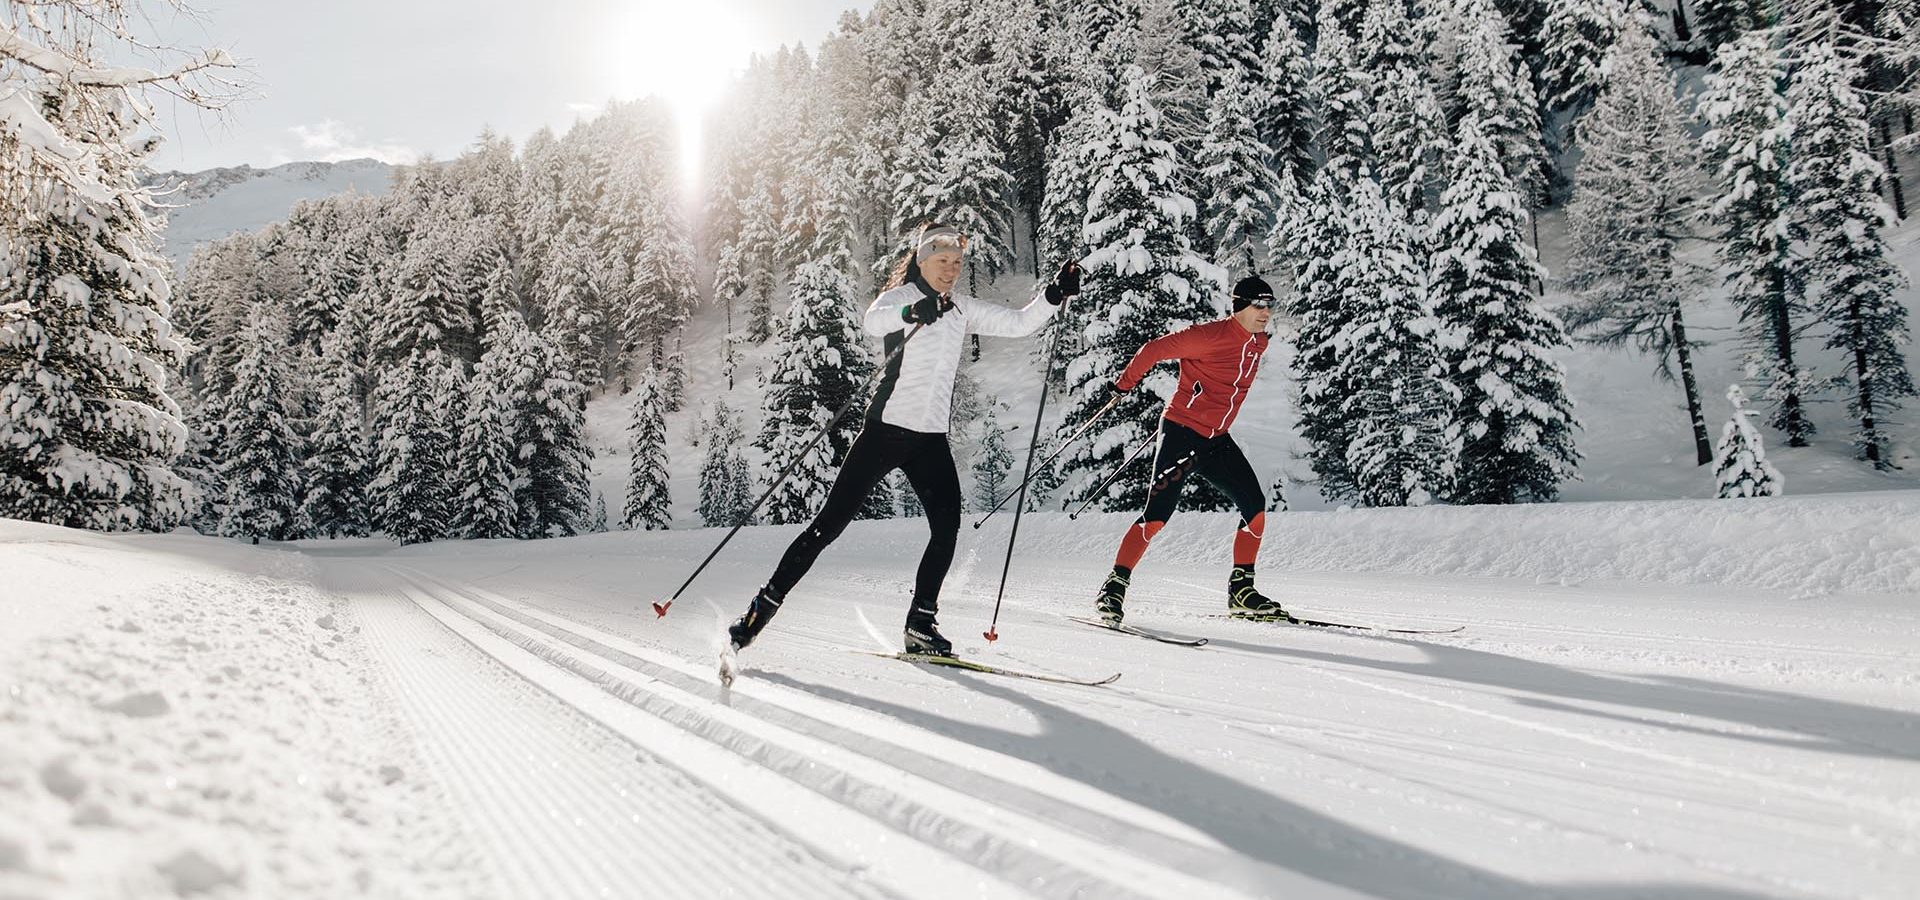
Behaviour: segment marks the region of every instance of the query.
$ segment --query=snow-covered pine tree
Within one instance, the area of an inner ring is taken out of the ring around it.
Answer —
[[[624,529],[666,530],[671,520],[671,507],[664,413],[666,402],[657,370],[649,368],[642,373],[634,391],[629,428],[629,445],[630,459],[628,487],[621,522]]]
[[[1314,116],[1310,90],[1315,66],[1292,22],[1290,14],[1283,12],[1273,17],[1261,51],[1260,89],[1255,93],[1265,103],[1256,120],[1260,138],[1272,154],[1275,178],[1280,183],[1302,188],[1311,177],[1315,167],[1313,152]]]
[[[1853,384],[1850,411],[1861,424],[1855,438],[1858,456],[1883,469],[1892,467],[1882,422],[1904,397],[1915,396],[1915,386],[1901,347],[1908,341],[1907,310],[1896,295],[1907,286],[1906,276],[1892,259],[1885,232],[1893,220],[1876,187],[1885,173],[1870,151],[1867,107],[1855,87],[1861,72],[1829,44],[1817,43],[1805,49],[1788,89],[1788,124],[1796,145],[1786,178],[1793,194],[1794,215],[1809,245],[1807,276],[1821,290],[1817,310],[1831,330],[1826,346],[1845,354]]]
[[[1457,13],[1456,56],[1452,63],[1458,80],[1447,111],[1449,120],[1457,124],[1471,114],[1485,136],[1493,142],[1508,176],[1521,196],[1525,210],[1537,209],[1544,204],[1548,163],[1531,69],[1512,38],[1508,17],[1490,0],[1461,0]]]
[[[256,308],[252,322],[240,337],[246,350],[235,372],[235,388],[225,401],[227,442],[222,446],[221,473],[226,492],[220,530],[223,535],[249,539],[256,545],[262,537],[283,541],[296,538],[295,523],[300,506],[299,465],[300,448],[284,403],[285,381],[277,358],[285,343],[279,329],[267,322],[264,310]]]
[[[314,535],[330,538],[364,536],[369,530],[367,484],[367,444],[362,408],[357,392],[360,377],[349,337],[343,329],[337,329],[322,339],[318,412],[312,424],[302,476],[304,487],[300,516]]]
[[[1255,120],[1258,110],[1252,102],[1256,97],[1237,68],[1228,68],[1220,73],[1221,88],[1210,100],[1206,132],[1196,162],[1205,192],[1205,225],[1214,242],[1217,261],[1223,268],[1256,271],[1260,269],[1257,249],[1271,233],[1278,199],[1271,152],[1259,136]]]
[[[705,427],[705,454],[700,471],[700,495],[697,512],[707,527],[730,527],[745,523],[747,512],[753,499],[744,456],[740,448],[745,438],[740,422],[724,401],[715,400],[711,416]]]
[[[777,275],[774,264],[774,248],[778,245],[780,220],[775,187],[768,172],[761,170],[755,177],[752,188],[741,205],[742,228],[733,253],[722,259],[735,270],[716,273],[716,279],[730,279],[724,286],[740,299],[744,317],[741,326],[745,338],[756,343],[764,341],[772,334],[773,324],[772,300]],[[723,286],[716,280],[716,293]]]
[[[1594,103],[1610,75],[1603,62],[1622,29],[1639,20],[1638,16],[1630,20],[1623,0],[1546,0],[1546,18],[1542,24],[1543,52],[1541,77],[1544,84],[1545,110],[1564,121],[1561,128],[1563,146],[1570,146],[1577,140],[1577,122]]]
[[[1348,441],[1341,447],[1314,447],[1316,469],[1330,452],[1342,452],[1341,469],[1321,472],[1323,496],[1340,496],[1349,477],[1353,496],[1368,506],[1418,506],[1450,494],[1460,448],[1460,435],[1453,418],[1460,394],[1446,380],[1439,346],[1440,326],[1422,289],[1422,273],[1414,258],[1414,238],[1407,214],[1395,206],[1372,178],[1363,175],[1350,187],[1341,232],[1347,237],[1334,254],[1329,268],[1350,316],[1330,342],[1328,368],[1314,375],[1313,393],[1320,401],[1336,404],[1341,421],[1333,431]]]
[[[1431,303],[1446,339],[1442,355],[1459,396],[1458,423],[1464,444],[1449,500],[1473,504],[1555,500],[1560,482],[1577,476],[1573,433],[1577,426],[1565,388],[1565,369],[1551,354],[1568,344],[1563,324],[1539,301],[1532,288],[1544,275],[1527,240],[1529,216],[1506,173],[1493,143],[1471,116],[1460,124],[1450,179],[1432,224]]]
[[[1774,8],[1763,0],[1696,0],[1693,9],[1693,30],[1708,52],[1717,54],[1724,45],[1766,25]]]
[[[443,363],[439,354],[414,350],[399,364],[385,367],[373,396],[375,440],[374,475],[367,487],[377,529],[404,544],[428,542],[449,532],[450,499],[447,495],[448,473],[435,468],[450,441],[436,432],[441,428],[438,412],[431,407],[434,370]]]
[[[439,350],[453,356],[475,353],[474,330],[467,304],[469,299],[461,293],[459,237],[463,229],[444,217],[450,214],[441,206],[430,207],[428,220],[419,223],[399,263],[385,315],[377,320],[376,346],[382,363],[404,360],[412,353]]]
[[[516,370],[514,397],[522,403],[515,418],[519,429],[514,440],[519,452],[516,464],[520,477],[516,482],[521,537],[536,538],[576,534],[588,518],[590,498],[588,480],[592,457],[585,430],[584,409],[587,388],[568,374],[565,354],[541,337],[522,331],[523,350],[517,355],[523,367]]]
[[[1171,178],[1179,166],[1173,145],[1164,139],[1161,117],[1150,100],[1152,85],[1145,71],[1130,65],[1122,75],[1124,104],[1118,112],[1104,111],[1104,127],[1110,142],[1099,150],[1099,174],[1088,197],[1086,233],[1096,249],[1082,262],[1087,272],[1086,307],[1102,311],[1087,327],[1084,350],[1066,369],[1071,400],[1062,427],[1071,429],[1086,421],[1110,399],[1114,383],[1127,362],[1144,342],[1213,317],[1216,312],[1208,298],[1220,289],[1221,272],[1195,255],[1185,234],[1196,213],[1194,200],[1178,191]],[[1127,394],[1096,430],[1065,456],[1064,467],[1075,493],[1089,489],[1147,435],[1166,400],[1170,385],[1154,377]],[[1097,501],[1103,509],[1136,509],[1147,500],[1145,482],[1121,480]]]
[[[1011,472],[1015,460],[1007,445],[1005,432],[998,422],[992,405],[989,406],[979,426],[981,437],[972,468],[974,488],[974,507],[978,512],[992,509],[1010,488]]]
[[[1424,219],[1439,189],[1441,162],[1451,151],[1451,141],[1425,67],[1403,60],[1374,73],[1372,102],[1367,122],[1376,159],[1378,176],[1385,190],[1397,206],[1407,211],[1418,222]],[[1395,25],[1395,20],[1383,21],[1369,14],[1367,24]],[[1396,23],[1404,27],[1407,21],[1402,17]],[[1391,9],[1399,4],[1383,4]]]
[[[1698,209],[1694,199],[1704,186],[1697,146],[1678,103],[1674,78],[1665,65],[1647,19],[1642,13],[1622,28],[1602,67],[1610,74],[1583,123],[1582,154],[1567,210],[1568,250],[1565,279],[1575,296],[1567,311],[1568,325],[1599,345],[1617,345],[1628,341],[1657,357],[1659,374],[1682,387],[1700,466],[1712,461],[1712,448],[1692,360],[1695,342],[1688,337],[1682,308],[1695,298],[1701,273],[1677,253],[1680,241],[1690,238]]]
[[[763,376],[763,425],[755,445],[770,463],[762,475],[769,482],[790,463],[795,468],[764,504],[760,516],[767,523],[782,524],[809,521],[821,508],[836,475],[836,461],[843,460],[860,427],[851,416],[802,458],[801,451],[850,399],[872,369],[850,301],[852,287],[845,273],[826,259],[806,263],[795,270],[789,308],[779,332],[778,343]]]
[[[1318,41],[1312,55],[1312,73],[1308,89],[1314,104],[1317,140],[1326,166],[1338,169],[1350,178],[1363,169],[1371,169],[1374,157],[1368,138],[1367,117],[1371,102],[1366,73],[1359,68],[1359,51],[1350,32],[1337,21],[1338,3],[1324,3],[1320,5],[1317,26]]]
[[[1721,190],[1708,209],[1708,221],[1717,227],[1730,298],[1741,311],[1744,335],[1749,345],[1748,366],[1767,381],[1764,397],[1775,405],[1768,424],[1786,432],[1789,447],[1807,446],[1815,428],[1803,405],[1813,380],[1795,359],[1795,339],[1804,310],[1804,271],[1791,246],[1803,236],[1794,214],[1786,174],[1793,152],[1783,88],[1784,68],[1767,35],[1754,33],[1722,45],[1698,108],[1709,129],[1701,138]]]
[[[514,351],[505,332],[489,336],[489,345],[471,379],[465,403],[466,414],[459,433],[457,486],[459,491],[452,523],[454,532],[471,539],[514,538],[518,533],[518,507],[515,497],[515,414],[512,377],[514,365],[506,356]],[[514,318],[497,320],[500,327],[525,329],[515,313],[507,313]]]
[[[673,351],[668,355],[660,372],[659,388],[662,408],[666,412],[678,412],[684,407],[686,398],[686,388],[687,366],[683,343],[683,335],[675,333]]]
[[[1201,68],[1206,72],[1208,97],[1216,97],[1220,92],[1233,89],[1228,85],[1229,73],[1243,88],[1256,82],[1262,66],[1260,47],[1266,36],[1265,21],[1258,21],[1252,0],[1184,0],[1178,7],[1186,41],[1198,51]]]
[[[966,65],[944,75],[930,86],[930,109],[936,110],[946,131],[934,150],[935,167],[924,187],[934,201],[932,219],[951,225],[970,237],[967,250],[968,290],[977,294],[982,273],[991,280],[1010,268],[1014,260],[1008,239],[1011,234],[1013,179],[998,135],[1004,124],[993,120],[992,91],[979,66]]]
[[[602,372],[602,311],[605,307],[601,278],[602,267],[586,223],[577,219],[563,227],[559,236],[554,239],[548,259],[548,268],[538,287],[544,321],[540,333],[543,340],[560,352],[562,370],[566,378],[588,390],[600,384]]]
[[[1320,494],[1330,499],[1356,497],[1355,479],[1347,463],[1347,447],[1352,443],[1353,423],[1342,410],[1343,399],[1351,394],[1351,386],[1340,381],[1343,355],[1336,341],[1358,309],[1348,303],[1343,280],[1352,268],[1340,256],[1353,250],[1346,204],[1355,182],[1345,169],[1327,168],[1318,171],[1303,193],[1292,201],[1275,233],[1276,256],[1283,246],[1294,261],[1294,293],[1289,308],[1297,323],[1291,367],[1300,391],[1296,404],[1300,434],[1308,444],[1310,464],[1318,477]]]
[[[1733,409],[1733,415],[1725,425],[1715,453],[1714,471],[1718,499],[1777,496],[1783,493],[1783,480],[1779,472],[1765,458],[1763,437],[1748,419],[1758,413],[1745,409],[1745,397],[1738,384],[1729,386],[1727,398]]]
[[[186,436],[167,376],[185,363],[185,352],[170,326],[170,288],[154,224],[146,216],[152,199],[136,180],[154,143],[136,136],[144,106],[126,96],[125,84],[26,83],[11,65],[1,70],[0,95],[11,98],[0,115],[0,219],[0,301],[15,306],[15,315],[0,323],[0,516],[99,530],[168,529],[188,515],[188,483],[171,468],[184,449]],[[74,65],[94,66],[94,44],[76,39],[74,47],[34,44],[37,15],[12,38],[8,53],[44,53]],[[100,14],[115,21],[126,13],[116,6]]]
[[[584,530],[590,533],[606,533],[609,529],[609,522],[608,509],[604,494],[595,492],[591,516]]]

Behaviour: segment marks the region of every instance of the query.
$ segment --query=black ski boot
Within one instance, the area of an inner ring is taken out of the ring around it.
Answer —
[[[905,653],[947,657],[953,657],[952,643],[939,632],[936,619],[937,610],[929,610],[916,605],[911,610],[904,629]]]
[[[1254,570],[1252,566],[1234,566],[1229,577],[1229,610],[1231,615],[1246,618],[1292,622],[1298,621],[1277,602],[1259,593],[1254,586]]]
[[[1130,570],[1124,567],[1116,566],[1104,582],[1095,600],[1097,617],[1111,625],[1120,625],[1124,617],[1124,605],[1125,595],[1130,582]]]
[[[747,611],[727,628],[732,648],[737,651],[750,645],[772,617],[778,612],[783,600],[773,594],[770,588],[763,587],[751,602]]]

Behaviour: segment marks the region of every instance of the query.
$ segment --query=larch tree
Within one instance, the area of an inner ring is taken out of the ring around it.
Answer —
[[[1705,185],[1697,146],[1678,103],[1676,85],[1644,17],[1637,17],[1620,35],[1602,66],[1610,74],[1584,121],[1581,157],[1567,209],[1568,250],[1564,280],[1575,296],[1566,313],[1571,330],[1601,345],[1631,344],[1656,356],[1659,374],[1682,389],[1699,465],[1712,461],[1712,449],[1692,356],[1697,342],[1688,335],[1683,309],[1696,298],[1702,274],[1678,253],[1682,242],[1693,238],[1699,192]]]

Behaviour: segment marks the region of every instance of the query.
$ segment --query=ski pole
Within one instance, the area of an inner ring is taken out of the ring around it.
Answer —
[[[1041,465],[1042,470],[1069,447],[1122,398],[1117,392],[1106,404],[1101,407],[1081,426],[1068,436],[1065,440]],[[1037,449],[1040,422],[1039,416],[1044,410],[1046,397],[1043,389],[1039,411],[1036,415],[1035,430],[1032,438],[1022,481],[1015,487],[1024,500],[1025,491],[1034,473],[1033,455]],[[977,530],[1014,496],[1015,491],[1010,491],[984,516],[972,525]],[[1050,345],[1048,366],[1050,370],[1053,345]],[[1057,344],[1057,333],[1054,344]]]
[[[828,423],[820,429],[802,450],[796,454],[767,487],[742,518],[713,549],[672,596],[664,602],[653,602],[652,607],[658,617],[664,617],[672,605],[703,571],[752,516],[817,444],[834,429],[854,406],[863,400],[867,390],[891,365],[901,354],[914,336],[924,327],[924,323],[918,323],[908,332],[899,345],[893,349],[863,385],[842,406]]]
[[[1123,473],[1127,467],[1155,442],[1159,435],[1156,429],[1104,480],[1091,492],[1081,506],[1069,515],[1070,520],[1075,519],[1097,500],[1101,493]]]
[[[1062,302],[1060,312],[1063,322],[1050,341],[1042,381],[1042,391],[1040,396],[1022,480],[1015,492],[1009,492],[1009,498],[1017,493],[1019,497],[1014,516],[993,613],[989,629],[982,634],[991,643],[997,641],[997,619],[1000,611],[1018,529],[1025,503],[1027,487],[1033,476],[1034,462],[1047,396],[1046,380],[1050,377],[1061,334],[1067,327],[1065,320],[1073,297],[1065,297]],[[1108,410],[1115,406],[1121,395],[1116,394],[1078,429],[1048,459],[1048,463],[1082,434]],[[1004,497],[990,512],[972,527],[976,529],[1006,502]]]

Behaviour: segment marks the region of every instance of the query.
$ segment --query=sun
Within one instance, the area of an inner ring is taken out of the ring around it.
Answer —
[[[705,119],[738,71],[744,68],[752,51],[743,34],[744,23],[731,4],[722,0],[639,0],[627,3],[601,38],[601,49],[613,96],[624,100],[654,95],[666,103],[674,116],[680,140],[680,167],[689,187],[698,182],[702,135]]]

